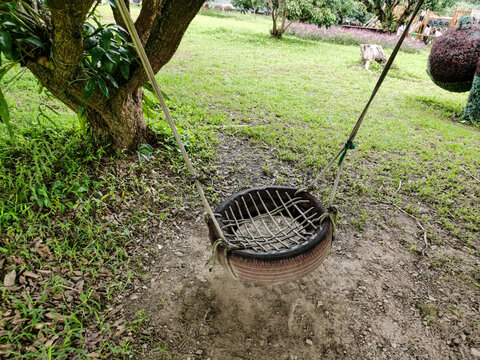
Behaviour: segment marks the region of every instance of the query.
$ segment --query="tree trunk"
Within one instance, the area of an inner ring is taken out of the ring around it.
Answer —
[[[128,149],[133,150],[137,148],[139,144],[147,142],[151,137],[143,116],[142,105],[142,90],[140,89],[125,97],[120,96],[95,109],[86,109],[88,124],[92,127],[94,134],[101,134],[114,143],[116,149]]]
[[[285,31],[285,15],[284,17],[283,15],[282,20],[280,27],[278,27],[277,22],[277,17],[274,18],[273,22],[273,26],[271,30],[270,31],[271,36],[277,38],[281,38]]]
[[[85,106],[85,113],[87,117],[87,123],[92,129],[95,136],[107,139],[111,142],[116,150],[128,149],[129,150],[135,150],[140,143],[146,142],[152,138],[151,133],[147,128],[143,115],[142,104],[142,89],[138,88],[132,92],[120,91],[112,93],[109,99],[103,96],[99,91],[95,91]],[[72,111],[77,112],[83,104],[82,100],[84,88],[84,83],[76,83],[70,84],[65,82],[59,74],[53,74],[46,68],[40,64],[31,62],[26,65],[30,70],[39,80],[43,86],[49,90],[52,94],[69,107]]]
[[[114,149],[119,150],[125,149],[135,150],[139,144],[151,140],[153,132],[148,130],[142,113],[142,85],[147,82],[148,78],[140,62],[133,61],[130,66],[130,74],[128,80],[124,79],[118,71],[111,74],[119,85],[117,88],[108,84],[108,98],[97,88],[89,98],[84,101],[85,84],[92,75],[82,65],[81,58],[87,54],[84,48],[83,25],[95,0],[78,0],[74,1],[48,0],[49,10],[49,18],[44,24],[52,40],[44,50],[38,51],[32,56],[26,54],[24,61],[27,67],[46,89],[76,113],[82,107],[94,135],[109,138]],[[186,30],[192,20],[203,5],[204,0],[143,0],[143,6],[135,24],[154,72],[158,72],[171,58],[177,49]],[[116,22],[123,24],[123,21],[114,10]]]

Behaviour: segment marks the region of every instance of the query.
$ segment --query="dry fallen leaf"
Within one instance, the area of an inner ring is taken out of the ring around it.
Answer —
[[[41,279],[41,276],[32,272],[25,272],[23,275],[26,277],[34,278],[35,279]]]
[[[48,258],[52,257],[52,254],[48,247],[48,246],[38,244],[35,248],[35,250],[40,256],[44,258]]]
[[[56,335],[45,343],[45,347],[48,348],[52,346],[55,341],[59,338],[59,334]]]
[[[21,257],[17,257],[13,256],[12,258],[17,265],[20,265],[24,263],[24,259]]]
[[[36,271],[40,273],[40,274],[44,274],[46,275],[51,274],[51,270],[43,270],[40,269]]]
[[[123,305],[118,305],[117,307],[108,313],[106,317],[109,318],[113,317],[113,315],[114,315],[120,311],[123,307]]]

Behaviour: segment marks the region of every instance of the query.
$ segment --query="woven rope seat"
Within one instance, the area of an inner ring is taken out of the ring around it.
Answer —
[[[216,255],[219,262],[230,269],[237,278],[255,283],[270,283],[296,280],[315,270],[324,260],[331,246],[333,227],[329,217],[324,215],[327,210],[316,198],[304,191],[299,192],[297,188],[272,186],[249,189],[231,196],[215,210],[215,215],[226,240],[218,244]],[[214,245],[220,237],[212,220],[207,220],[210,240]]]

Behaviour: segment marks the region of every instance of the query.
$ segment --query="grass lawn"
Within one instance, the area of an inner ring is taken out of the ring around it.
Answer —
[[[81,133],[77,116],[44,92],[40,92],[32,75],[19,68],[8,75],[6,81],[18,76],[6,92],[17,142],[11,145],[5,126],[0,123],[0,286],[0,353],[9,352],[14,359],[32,357],[48,359],[99,357],[117,359],[140,353],[142,340],[149,335],[139,331],[146,315],[141,311],[116,324],[118,296],[133,286],[132,279],[141,279],[145,271],[136,256],[139,250],[154,251],[140,242],[155,235],[156,229],[198,204],[164,121],[151,116],[147,122],[164,136],[166,146],[159,146],[152,161],[145,163],[127,154],[112,155],[106,150],[93,144]],[[373,64],[368,72],[360,66],[360,48],[286,37],[281,40],[269,38],[269,18],[235,15],[217,17],[199,15],[194,19],[173,59],[157,75],[190,153],[205,172],[215,174],[216,149],[219,134],[228,134],[275,150],[275,162],[261,169],[265,173],[275,173],[275,165],[287,164],[292,172],[271,178],[273,183],[295,185],[312,179],[344,143],[370,95],[382,68]],[[381,221],[377,204],[389,204],[391,211],[402,211],[415,219],[425,231],[426,242],[440,250],[431,254],[432,261],[443,255],[449,261],[448,248],[452,247],[477,259],[480,242],[480,127],[457,121],[468,95],[447,92],[432,84],[425,71],[428,53],[409,54],[401,52],[377,96],[356,139],[356,149],[349,152],[337,200],[340,210],[339,230],[361,232],[366,221]],[[326,200],[335,176],[332,171],[323,179],[316,194]],[[475,291],[479,285],[473,271],[456,280]],[[221,200],[215,195],[217,175],[212,175],[212,184],[206,191],[214,204]],[[413,251],[423,246],[423,240],[412,240],[408,247]],[[12,272],[16,282],[8,286],[2,283]],[[152,178],[151,173],[156,169],[168,175]],[[98,333],[101,340],[92,344],[91,338]],[[111,21],[105,9],[105,21]]]

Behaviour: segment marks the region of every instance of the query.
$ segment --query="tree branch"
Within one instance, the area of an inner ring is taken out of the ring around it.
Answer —
[[[62,78],[66,80],[71,80],[75,78],[75,75],[78,70],[78,65],[83,53],[83,39],[82,35],[84,22],[87,14],[92,5],[94,0],[78,0],[73,2],[60,0],[49,0],[48,5],[51,11],[53,34],[53,59],[56,69]]]
[[[139,15],[135,23],[135,26],[143,45],[145,45],[150,35],[150,31],[153,23],[157,15],[156,8],[157,10],[158,5],[161,0],[142,0],[142,7]]]
[[[156,13],[161,14],[155,18],[151,27],[150,35],[145,45],[145,50],[154,71],[156,73],[169,61],[176,51],[187,28],[204,3],[204,0],[164,0],[157,3]],[[131,69],[131,75],[129,80],[121,89],[122,93],[129,93],[134,91],[148,81],[148,79],[142,65],[134,64]]]
[[[111,7],[116,24],[124,28],[125,29],[127,28],[125,23],[118,8],[111,6]],[[123,0],[126,6],[129,11],[130,11],[129,2],[128,0]],[[122,1],[122,0],[118,0],[118,1]]]

